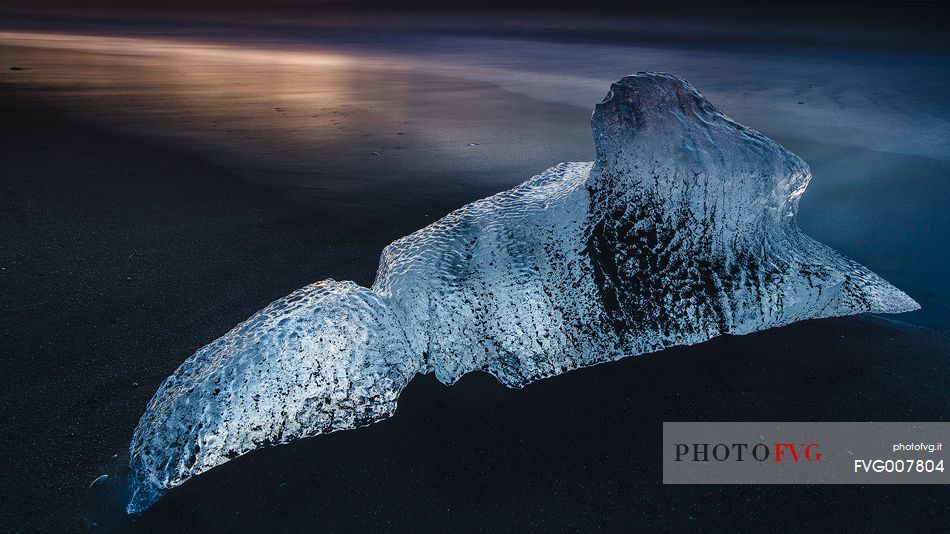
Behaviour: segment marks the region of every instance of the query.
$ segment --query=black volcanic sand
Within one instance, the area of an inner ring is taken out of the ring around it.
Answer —
[[[950,493],[942,486],[662,486],[660,429],[662,421],[719,420],[946,420],[950,341],[940,334],[871,317],[811,321],[742,337],[725,336],[703,344],[576,371],[512,391],[485,374],[471,374],[449,388],[429,376],[416,378],[403,394],[397,416],[371,427],[254,452],[191,480],[138,518],[126,518],[113,491],[132,431],[154,390],[188,355],[275,299],[325,276],[371,283],[380,249],[395,236],[391,227],[367,231],[297,204],[282,191],[249,185],[223,170],[182,155],[75,125],[45,108],[4,96],[0,101],[0,322],[2,329],[0,392],[0,444],[6,455],[0,477],[0,530],[35,532],[99,529],[148,531],[447,530],[636,530],[729,529],[735,531],[814,528],[826,531],[935,531],[947,524]],[[105,472],[114,477],[90,490],[91,481]]]

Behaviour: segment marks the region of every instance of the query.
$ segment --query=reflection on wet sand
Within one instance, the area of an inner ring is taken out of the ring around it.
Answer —
[[[323,199],[390,185],[436,194],[459,187],[459,180],[445,180],[446,174],[471,173],[461,182],[480,182],[485,192],[507,187],[562,159],[589,159],[592,150],[586,125],[589,109],[542,102],[508,94],[491,84],[427,73],[403,60],[313,47],[297,50],[260,43],[213,43],[162,38],[135,38],[0,31],[0,52],[23,71],[0,71],[0,82],[65,109],[71,116],[196,153],[256,181],[304,189],[308,196]],[[380,165],[398,172],[399,176],[379,175]],[[577,125],[565,133],[564,124]]]
[[[297,41],[275,38],[281,31],[260,24],[245,36],[235,29],[223,37],[173,35],[159,27],[150,36],[118,37],[107,32],[0,31],[0,86],[15,94],[56,106],[72,118],[197,155],[254,181],[286,188],[294,199],[340,220],[395,237],[409,233],[462,204],[512,186],[558,162],[592,160],[589,120],[591,105],[601,98],[610,81],[637,69],[669,71],[683,75],[728,114],[778,140],[809,162],[816,176],[803,201],[799,222],[805,231],[867,265],[910,292],[925,308],[906,317],[943,329],[948,324],[950,295],[939,289],[950,258],[929,244],[946,241],[950,225],[945,207],[950,199],[942,181],[950,172],[950,102],[944,88],[950,75],[944,56],[865,54],[843,52],[710,50],[588,42],[566,43],[477,35],[377,34],[356,28],[330,38],[313,29]]]
[[[5,57],[26,69],[2,80],[19,87],[42,88],[45,98],[73,113],[120,130],[186,144],[202,152],[220,153],[221,163],[240,168],[267,167],[302,172],[315,167],[304,152],[317,150],[316,158],[332,157],[340,140],[348,144],[353,131],[374,123],[405,120],[405,84],[392,83],[405,75],[397,68],[389,69],[384,105],[378,105],[381,96],[372,94],[379,86],[355,80],[352,69],[356,59],[342,54],[293,51],[157,39],[0,32]]]

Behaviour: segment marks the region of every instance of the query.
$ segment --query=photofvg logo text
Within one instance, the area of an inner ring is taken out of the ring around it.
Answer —
[[[763,462],[768,461],[781,462],[788,461],[796,463],[801,461],[814,462],[821,461],[820,443],[809,443],[781,442],[768,445],[761,443],[675,443],[675,462],[704,462],[752,461]]]
[[[712,422],[672,423],[663,423],[663,483],[671,484],[945,484],[948,480],[943,444],[950,440],[950,423],[932,422],[841,422]]]

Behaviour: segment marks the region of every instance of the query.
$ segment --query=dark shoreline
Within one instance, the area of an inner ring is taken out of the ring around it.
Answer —
[[[370,233],[295,203],[281,191],[240,181],[228,172],[181,154],[68,122],[55,110],[2,94],[0,144],[5,149],[0,184],[0,317],[3,333],[0,435],[8,455],[0,480],[0,528],[31,531],[120,530],[444,530],[466,526],[472,530],[633,528],[655,530],[697,528],[759,530],[782,524],[831,530],[936,530],[947,521],[946,487],[884,486],[747,486],[670,487],[659,484],[660,423],[665,420],[945,420],[950,400],[945,385],[950,372],[950,342],[945,335],[864,316],[801,323],[743,337],[727,336],[705,343],[573,372],[514,391],[479,373],[447,388],[430,376],[417,377],[403,395],[397,416],[378,425],[259,451],[214,470],[173,491],[143,516],[131,520],[116,512],[115,503],[91,502],[90,482],[116,465],[147,402],[161,381],[192,352],[276,298],[325,276],[370,284],[389,228]]]

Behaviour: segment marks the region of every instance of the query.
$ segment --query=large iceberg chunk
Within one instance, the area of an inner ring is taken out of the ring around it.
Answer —
[[[697,343],[725,333],[742,334],[806,319],[870,312],[895,313],[919,308],[912,299],[864,267],[801,233],[795,222],[798,202],[811,176],[806,163],[771,140],[727,118],[685,81],[670,74],[638,73],[613,84],[605,100],[596,106],[592,120],[597,158],[593,163],[562,163],[510,190],[468,205],[385,248],[373,289],[327,279],[280,299],[193,355],[158,389],[136,429],[130,449],[130,514],[145,509],[167,490],[204,471],[261,446],[368,424],[393,414],[399,394],[416,373],[432,373],[448,384],[469,372],[483,369],[513,387],[580,367],[678,345]]]

